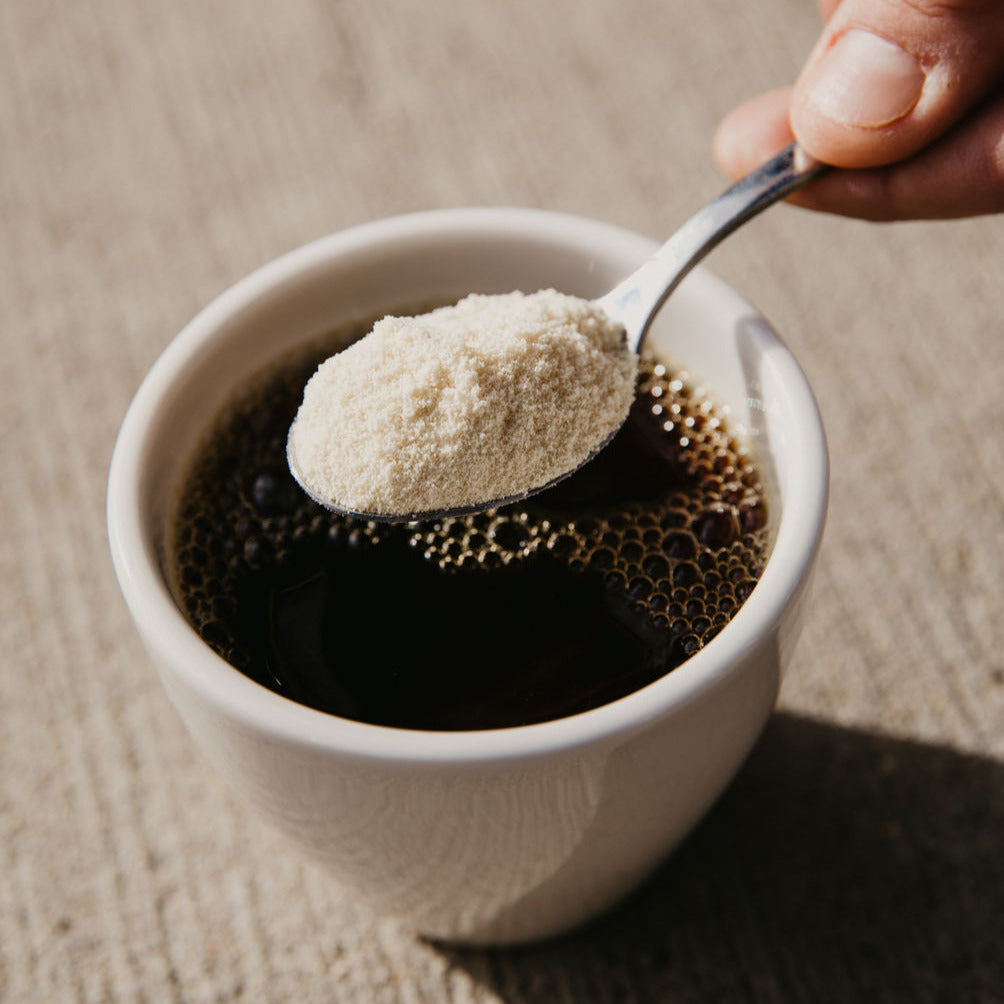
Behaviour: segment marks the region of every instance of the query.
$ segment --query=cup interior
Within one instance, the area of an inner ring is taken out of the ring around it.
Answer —
[[[371,224],[325,238],[278,259],[231,288],[200,313],[167,348],[142,385],[123,424],[112,465],[109,488],[109,526],[113,555],[124,594],[148,645],[162,645],[167,659],[201,665],[190,671],[215,699],[234,701],[275,722],[293,713],[299,726],[327,737],[331,729],[387,731],[337,720],[308,708],[280,709],[292,702],[266,691],[215,657],[188,625],[171,596],[167,579],[164,544],[171,507],[197,445],[235,390],[252,375],[294,348],[329,332],[387,313],[458,298],[471,292],[496,293],[550,287],[588,299],[603,294],[650,255],[657,245],[641,236],[602,223],[537,211],[488,209],[418,214]],[[759,584],[732,622],[702,652],[645,691],[662,687],[661,699],[611,718],[608,727],[624,727],[633,715],[645,717],[663,701],[678,700],[726,668],[753,636],[770,629],[804,577],[818,544],[826,501],[826,450],[815,402],[797,363],[766,322],[747,302],[707,271],[698,268],[673,294],[654,322],[647,345],[681,366],[729,411],[732,426],[751,440],[768,483],[772,515],[772,554]],[[560,723],[546,723],[498,732],[538,731]],[[603,708],[574,717],[602,716]],[[630,705],[637,693],[614,703]]]

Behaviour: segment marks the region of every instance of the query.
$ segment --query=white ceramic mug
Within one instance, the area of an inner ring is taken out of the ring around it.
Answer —
[[[168,693],[202,751],[235,788],[308,852],[328,865],[339,883],[426,935],[469,943],[513,943],[553,935],[592,917],[644,879],[705,812],[740,766],[769,716],[801,617],[806,585],[821,537],[827,499],[827,452],[817,407],[798,364],[761,316],[720,280],[698,268],[669,300],[654,324],[648,342],[704,380],[753,442],[771,493],[773,548],[761,579],[733,620],[705,648],[667,676],[613,703],[567,718],[524,727],[472,732],[426,732],[380,727],[336,718],[277,696],[232,668],[204,644],[172,599],[163,558],[166,520],[196,443],[234,388],[249,374],[319,333],[410,304],[488,293],[549,287],[588,298],[603,293],[654,251],[651,240],[599,222],[527,209],[463,209],[410,215],[369,224],[319,240],[263,267],[209,304],[170,344],[140,387],[121,428],[111,468],[107,509],[111,549],[122,592]]]

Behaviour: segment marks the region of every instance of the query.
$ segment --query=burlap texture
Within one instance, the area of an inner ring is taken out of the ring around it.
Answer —
[[[365,914],[240,805],[196,754],[145,658],[112,576],[103,520],[105,480],[115,432],[141,376],[181,325],[224,286],[284,250],[354,223],[408,210],[478,204],[535,206],[581,213],[662,237],[722,187],[708,154],[715,121],[743,96],[792,79],[818,30],[810,0],[588,0],[424,2],[417,0],[175,0],[10,0],[0,10],[0,240],[3,631],[0,836],[0,997],[5,1001],[531,1002],[656,1001],[992,1001],[1004,999],[1004,774],[1002,353],[1004,232],[1001,220],[875,226],[778,207],[718,250],[709,263],[763,310],[798,354],[817,392],[830,438],[833,472],[831,515],[806,631],[782,693],[780,710],[741,776],[686,845],[637,896],[586,930],[536,949],[489,953],[438,949]]]

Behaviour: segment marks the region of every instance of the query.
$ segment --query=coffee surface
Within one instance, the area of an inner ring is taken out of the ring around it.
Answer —
[[[386,524],[335,516],[307,499],[284,466],[285,438],[306,381],[330,347],[272,368],[232,402],[211,430],[186,477],[173,526],[170,554],[180,604],[197,631],[216,652],[258,683],[288,698],[332,714],[376,724],[422,729],[467,730],[528,724],[571,715],[625,696],[676,667],[720,632],[752,590],[765,560],[768,546],[766,502],[757,467],[710,400],[681,373],[649,358],[640,365],[638,394],[626,424],[600,456],[551,490],[503,510],[422,523]]]

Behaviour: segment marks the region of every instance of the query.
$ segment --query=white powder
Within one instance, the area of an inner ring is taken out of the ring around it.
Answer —
[[[292,447],[302,479],[313,495],[357,512],[404,515],[477,505],[530,491],[582,463],[625,419],[634,396],[637,360],[619,327],[590,302],[548,289],[534,294],[470,295],[456,305],[413,317],[384,317],[364,338],[322,363],[307,385],[292,431]]]

